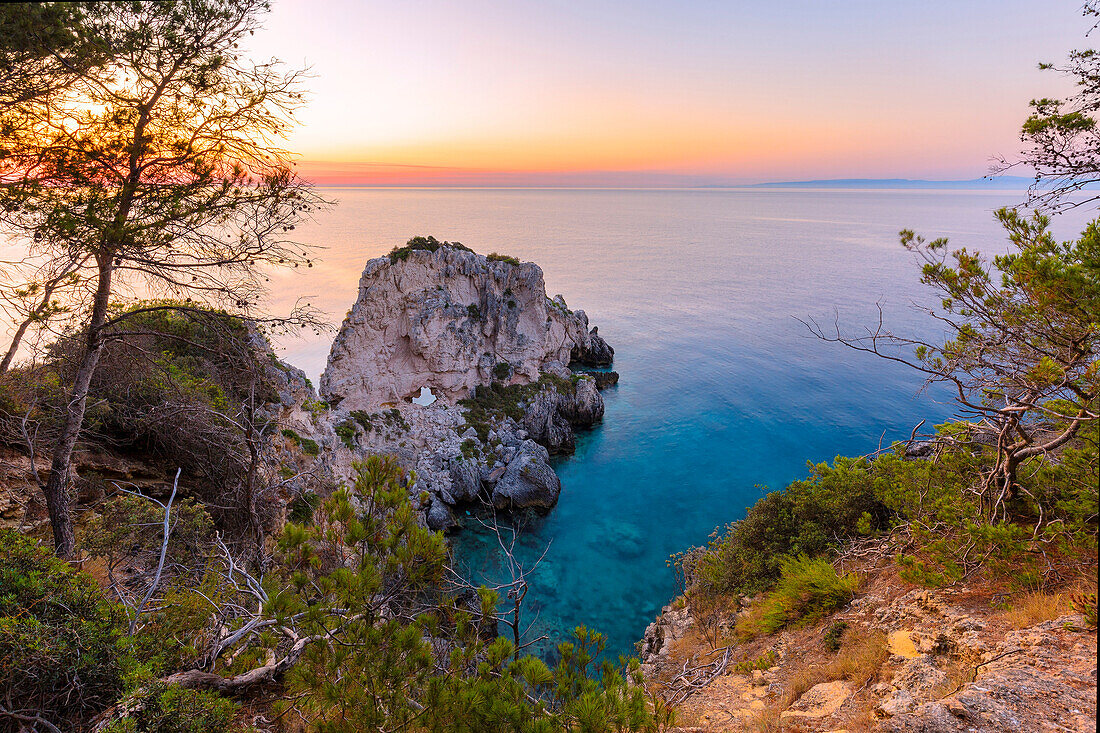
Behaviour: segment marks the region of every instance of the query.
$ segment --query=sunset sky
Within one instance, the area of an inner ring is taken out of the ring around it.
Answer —
[[[318,182],[390,185],[693,185],[852,177],[975,178],[987,172],[993,155],[1014,153],[1029,99],[1065,91],[1057,76],[1037,71],[1037,61],[1061,61],[1069,49],[1090,45],[1078,0],[752,0],[657,2],[640,0],[440,1],[274,0],[266,32],[255,35],[253,53],[312,68],[311,101],[289,146],[301,155],[301,170]]]

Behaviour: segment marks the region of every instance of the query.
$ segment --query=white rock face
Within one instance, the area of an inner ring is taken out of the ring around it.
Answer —
[[[387,256],[370,260],[363,271],[357,298],[333,344],[320,387],[321,394],[345,410],[374,409],[386,403],[401,403],[428,386],[445,404],[466,397],[475,386],[496,380],[508,383],[527,383],[538,380],[540,369],[560,369],[574,360],[589,364],[609,364],[613,352],[589,326],[584,311],[569,311],[560,295],[552,301],[546,296],[543,271],[532,262],[515,265],[451,247],[443,247],[436,251],[414,250],[405,260],[393,262]]]

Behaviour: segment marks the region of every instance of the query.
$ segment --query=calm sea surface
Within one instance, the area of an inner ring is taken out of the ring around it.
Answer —
[[[740,518],[762,492],[806,475],[806,462],[867,453],[907,435],[919,420],[939,421],[951,413],[943,392],[921,389],[921,379],[906,368],[813,339],[796,317],[839,322],[851,330],[876,323],[880,304],[887,324],[897,331],[938,338],[937,330],[912,305],[933,302],[919,283],[915,260],[897,242],[901,227],[992,253],[1005,247],[991,213],[1000,206],[1017,203],[1023,195],[1007,191],[756,190],[525,190],[325,189],[340,205],[299,229],[300,240],[325,247],[315,268],[273,278],[275,300],[284,308],[299,296],[328,312],[337,325],[355,298],[363,263],[419,233],[462,242],[479,252],[497,251],[541,264],[550,295],[562,293],[572,309],[583,308],[615,351],[620,384],[607,392],[604,424],[579,436],[576,454],[556,463],[564,488],[556,509],[524,527],[517,545],[529,563],[550,545],[527,597],[527,618],[537,617],[533,633],[560,638],[575,625],[584,624],[608,634],[608,651],[626,653],[676,589],[668,555],[704,541],[715,527]],[[478,580],[504,580],[493,536],[466,529],[453,538],[458,561]],[[324,367],[330,336],[286,342],[284,356],[316,379]],[[1055,233],[1068,239],[1084,221],[1071,215],[1056,220]]]

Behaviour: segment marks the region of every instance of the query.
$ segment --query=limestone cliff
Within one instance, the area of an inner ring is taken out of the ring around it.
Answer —
[[[589,325],[584,311],[570,311],[561,296],[551,300],[546,294],[542,269],[532,263],[515,264],[454,247],[441,247],[435,251],[411,250],[402,259],[383,257],[370,260],[362,273],[357,298],[334,341],[320,387],[322,397],[349,410],[376,409],[385,403],[398,403],[413,397],[425,386],[450,403],[468,396],[474,387],[497,380],[519,384],[535,382],[543,370],[559,371],[573,361],[597,366],[609,364],[614,353]]]
[[[353,459],[371,453],[391,453],[417,475],[409,493],[427,498],[420,507],[429,528],[444,529],[455,526],[459,508],[483,503],[502,510],[548,509],[556,503],[562,486],[550,463],[550,455],[574,450],[574,429],[592,426],[603,418],[604,404],[598,389],[615,385],[617,374],[572,372],[568,365],[607,366],[615,354],[581,311],[570,311],[562,297],[547,298],[541,269],[535,264],[488,257],[431,240],[439,247],[432,251],[406,248],[397,255],[369,260],[364,270],[357,297],[333,344],[320,388],[324,409],[307,411],[305,405],[321,405],[307,388],[288,398],[281,418],[302,436],[320,445],[316,460],[329,475],[348,480]],[[438,399],[430,404],[411,401],[426,386]]]

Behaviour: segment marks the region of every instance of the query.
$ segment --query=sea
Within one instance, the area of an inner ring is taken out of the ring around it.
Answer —
[[[554,462],[563,486],[559,503],[551,512],[502,528],[507,541],[516,530],[515,557],[531,571],[522,618],[531,650],[553,660],[556,647],[580,624],[605,634],[608,657],[631,654],[648,624],[679,591],[670,555],[706,543],[713,532],[738,519],[764,493],[807,475],[809,464],[874,452],[952,416],[951,394],[908,367],[814,337],[805,323],[816,322],[828,333],[863,334],[879,328],[932,341],[946,336],[926,310],[939,308],[938,298],[921,283],[919,262],[899,244],[899,229],[950,239],[951,245],[996,255],[1008,247],[993,211],[1023,202],[1024,191],[988,190],[782,189],[428,189],[326,188],[319,192],[337,204],[296,229],[297,240],[319,248],[314,266],[272,276],[272,307],[277,311],[299,301],[323,310],[337,327],[355,298],[364,262],[419,234],[460,242],[482,253],[499,252],[541,265],[549,295],[562,294],[572,309],[582,309],[614,350],[619,384],[603,393],[606,409],[602,424],[578,436],[576,452]],[[471,581],[492,585],[509,581],[497,537],[471,518],[451,538],[455,564]],[[281,339],[282,356],[317,380],[324,367],[332,334],[309,334]],[[1061,239],[1072,238],[1084,226],[1084,213],[1056,216],[1052,228]]]

